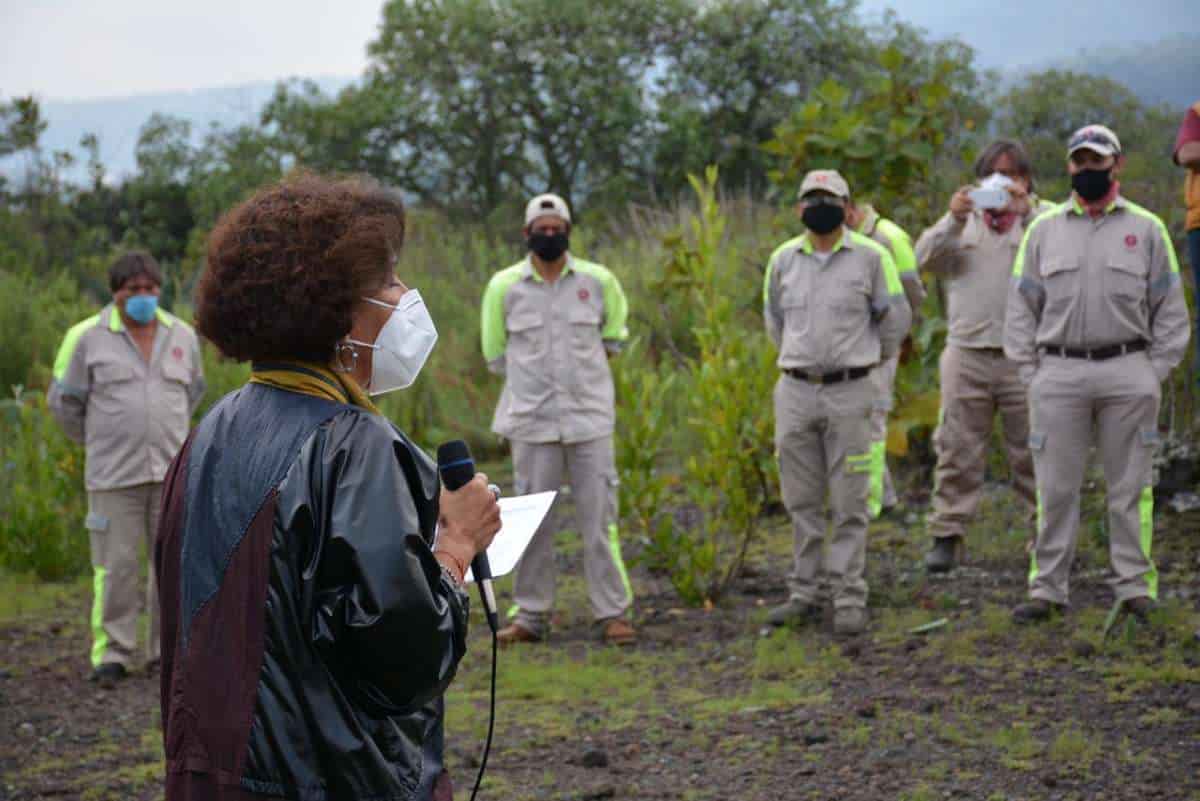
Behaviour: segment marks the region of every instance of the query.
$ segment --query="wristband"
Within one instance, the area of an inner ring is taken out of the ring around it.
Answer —
[[[460,584],[464,582],[465,578],[466,569],[465,565],[450,552],[446,549],[434,549],[433,553],[435,556],[440,553],[445,555],[450,559],[454,566],[458,571],[458,581]]]

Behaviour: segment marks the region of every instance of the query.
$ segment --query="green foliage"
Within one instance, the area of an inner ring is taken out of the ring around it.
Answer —
[[[869,198],[887,210],[888,215],[902,221],[930,219],[931,204],[944,202],[940,196],[929,192],[937,155],[944,149],[963,143],[957,132],[974,128],[983,112],[962,86],[960,61],[948,56],[931,61],[906,51],[902,42],[890,44],[875,55],[877,67],[853,88],[828,77],[776,130],[776,137],[764,145],[764,150],[778,158],[780,166],[770,174],[789,199],[806,171],[818,168],[837,169],[845,176],[855,197]]]
[[[726,221],[716,200],[717,169],[709,168],[704,179],[691,178],[700,206],[687,231],[674,234],[665,241],[672,254],[659,284],[659,293],[671,296],[674,303],[686,304],[697,311],[698,354],[686,359],[681,376],[687,402],[682,423],[689,445],[681,455],[683,492],[697,519],[684,529],[660,517],[647,548],[649,560],[665,568],[676,591],[688,603],[715,603],[739,571],[768,497],[771,466],[771,386],[776,373],[765,337],[733,335],[748,328],[750,312],[738,294],[736,258],[723,243]]]
[[[0,351],[0,396],[7,396],[16,385],[44,388],[49,384],[50,372],[58,347],[68,327],[94,313],[95,307],[82,298],[75,282],[62,274],[38,276],[30,272],[12,273],[0,270],[0,341],[5,345]]]
[[[0,507],[6,511],[0,517],[0,567],[18,573],[32,573],[42,580],[58,580],[79,574],[87,567],[89,550],[83,523],[86,512],[86,499],[82,491],[84,462],[82,449],[63,435],[49,413],[42,394],[18,390],[12,400],[0,401]]]

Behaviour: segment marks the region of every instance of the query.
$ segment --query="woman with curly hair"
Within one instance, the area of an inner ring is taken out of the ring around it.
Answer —
[[[443,695],[465,650],[468,602],[461,585],[466,567],[499,530],[499,510],[482,474],[453,494],[440,488],[434,462],[376,411],[369,396],[411,385],[437,338],[419,293],[406,287],[394,271],[406,228],[403,205],[395,194],[366,179],[335,180],[302,174],[266,188],[225,215],[212,233],[196,300],[197,328],[227,356],[252,363],[251,381],[219,402],[193,431],[167,476],[155,558],[163,625],[161,693],[168,801],[203,799],[240,800],[449,799],[452,791],[443,764]]]

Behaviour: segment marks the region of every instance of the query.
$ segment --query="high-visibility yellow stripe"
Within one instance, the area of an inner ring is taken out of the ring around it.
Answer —
[[[627,594],[627,602],[632,602],[633,598],[633,591],[626,567],[623,561],[619,539],[619,532],[617,524],[614,522],[609,524],[609,543],[613,558],[620,575]]]
[[[91,618],[91,625],[93,637],[93,644],[91,652],[91,662],[93,667],[97,667],[102,663],[109,644],[108,637],[103,625],[103,611],[107,574],[106,567],[94,567],[94,597]]]
[[[1143,489],[1139,502],[1140,543],[1143,554],[1150,566],[1145,576],[1148,597],[1157,601],[1158,593],[1158,574],[1157,569],[1151,557],[1151,550],[1153,535],[1153,488],[1148,486]]]
[[[881,514],[884,485],[884,473],[886,461],[886,443],[882,441],[877,441],[872,443],[869,455],[869,476],[868,509],[871,518],[876,518]]]

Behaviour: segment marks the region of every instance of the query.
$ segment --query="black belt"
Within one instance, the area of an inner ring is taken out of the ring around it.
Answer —
[[[1131,353],[1144,351],[1148,349],[1148,343],[1141,340],[1130,342],[1089,349],[1082,349],[1070,348],[1053,345],[1046,345],[1042,347],[1043,352],[1048,355],[1077,359],[1094,360],[1105,360]]]
[[[825,373],[812,373],[797,369],[784,369],[783,372],[793,378],[815,384],[835,384],[845,381],[859,379],[868,375],[873,367],[868,366],[851,368]]]

